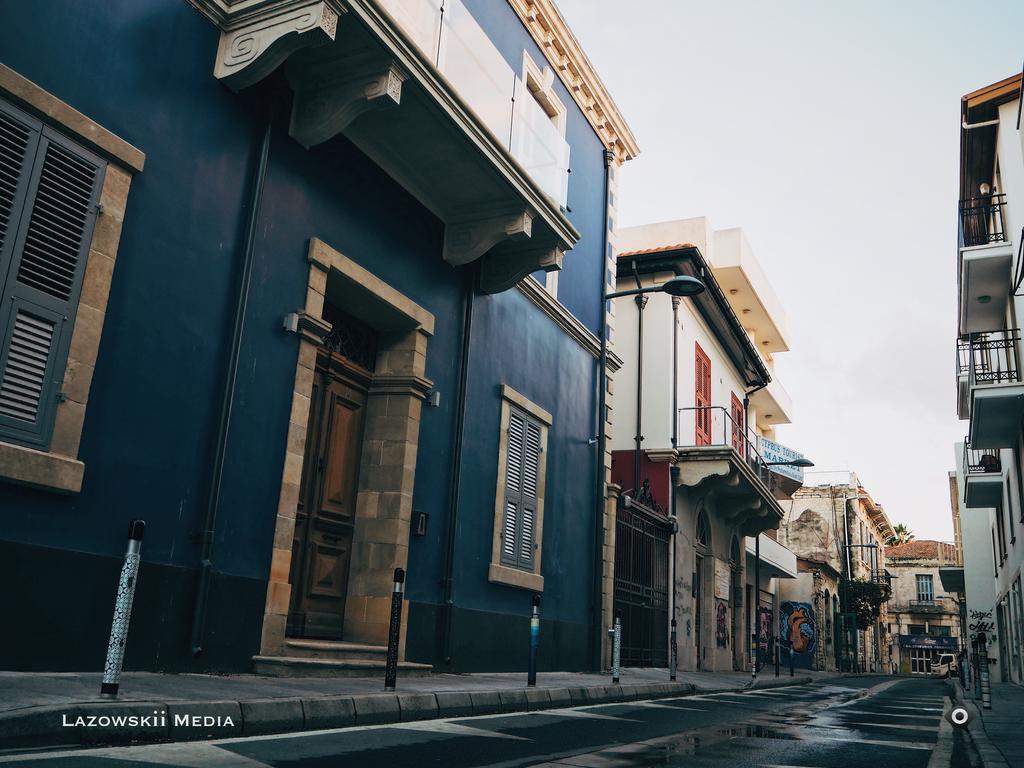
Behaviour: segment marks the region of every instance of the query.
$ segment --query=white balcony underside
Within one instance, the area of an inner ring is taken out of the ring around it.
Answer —
[[[959,304],[961,333],[979,333],[1003,326],[1010,286],[1013,251],[1012,243],[1000,242],[961,249],[961,267]]]
[[[1024,414],[1024,383],[1014,382],[1002,384],[993,384],[973,387],[971,394],[970,423],[970,443],[972,448],[979,449],[1012,448],[1016,446],[1022,418]]]
[[[998,506],[1001,502],[1003,490],[1003,482],[1001,474],[994,474],[971,476],[966,477],[966,487],[964,497],[964,506],[968,508],[990,508]]]

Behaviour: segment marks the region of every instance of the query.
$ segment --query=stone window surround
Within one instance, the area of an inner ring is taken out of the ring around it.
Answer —
[[[96,218],[61,389],[65,397],[57,406],[49,451],[43,451],[0,441],[0,480],[67,494],[75,494],[81,490],[85,466],[78,456],[91,382],[95,368],[128,195],[133,175],[143,170],[145,154],[8,67],[0,63],[0,95],[30,113],[72,140],[99,154],[108,161],[100,199],[101,210]]]
[[[489,582],[542,592],[545,580],[541,574],[545,485],[546,481],[548,432],[553,420],[551,414],[507,385],[501,385],[501,413],[495,508],[493,525],[492,550],[488,576]],[[541,438],[541,457],[538,475],[537,494],[537,508],[535,518],[535,548],[533,572],[501,564],[502,537],[504,525],[504,496],[510,416],[513,404],[542,423]]]
[[[356,518],[343,630],[344,640],[385,645],[394,567],[406,568],[421,407],[432,385],[424,376],[428,338],[434,334],[434,316],[369,271],[317,238],[311,238],[308,251],[309,270],[305,308],[298,313],[300,341],[278,507],[260,648],[263,655],[280,655],[284,652],[285,632],[291,597],[290,571],[295,520],[302,472],[317,351],[330,326],[321,319],[329,281],[347,296],[372,300],[381,314],[370,325],[384,323],[373,380],[368,393],[356,507]],[[407,622],[403,620],[399,659],[404,659],[405,630]]]

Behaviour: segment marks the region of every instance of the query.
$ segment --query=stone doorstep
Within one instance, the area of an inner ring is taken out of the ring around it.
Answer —
[[[698,690],[692,683],[649,682],[633,684],[568,687],[512,688],[489,691],[440,691],[435,693],[408,691],[364,695],[268,698],[235,701],[153,702],[100,702],[37,707],[0,715],[0,751],[30,748],[160,742],[275,734],[476,715],[536,711],[578,706],[748,690],[743,688]],[[133,731],[61,727],[62,716],[147,714],[165,710],[169,719],[165,726]],[[231,715],[233,722],[230,726],[186,731],[169,720],[172,713]],[[798,677],[758,684],[757,688],[806,684],[811,678]],[[317,664],[317,659],[295,659],[302,663]],[[265,657],[273,661],[283,657]]]
[[[383,678],[386,667],[384,659],[379,660],[354,658],[342,660],[330,658],[317,658],[298,656],[253,656],[254,673],[274,677],[365,677],[377,673]],[[408,662],[399,662],[398,667],[401,677],[417,677],[428,676],[432,671],[431,665]]]
[[[284,641],[284,657],[296,657],[326,659],[338,661],[363,660],[373,660],[383,662],[386,658],[387,650],[386,646],[371,645],[340,641],[299,639],[288,639]]]

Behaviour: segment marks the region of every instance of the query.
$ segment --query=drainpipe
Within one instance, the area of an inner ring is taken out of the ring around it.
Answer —
[[[220,407],[217,439],[206,511],[201,538],[201,553],[199,579],[192,623],[191,651],[194,658],[202,655],[210,586],[213,573],[212,559],[222,486],[224,465],[239,364],[240,351],[250,287],[259,217],[268,162],[273,123],[277,103],[276,96],[272,101],[263,134],[257,166],[253,178],[233,322],[229,357]]]
[[[642,295],[637,295],[634,300],[638,308],[638,337],[637,370],[636,417],[636,424],[634,460],[634,496],[638,497],[640,493],[641,457],[641,448],[643,439],[642,432],[642,394],[643,372],[643,325],[644,311],[649,297]],[[641,281],[635,260],[633,266],[633,273],[638,289],[642,287]]]
[[[454,588],[453,576],[462,473],[462,460],[468,399],[468,378],[472,332],[473,313],[475,300],[478,265],[473,263],[467,270],[462,337],[459,361],[460,368],[459,385],[456,409],[456,419],[453,449],[447,536],[442,584],[443,596],[443,611],[441,648],[444,663],[449,666],[452,661],[452,636]]]
[[[592,669],[600,670],[602,666],[601,652],[603,637],[603,569],[604,523],[606,492],[605,487],[606,423],[607,363],[607,286],[610,189],[610,171],[615,154],[605,148],[602,152],[604,168],[604,209],[602,241],[600,262],[601,310],[599,314],[599,333],[600,349],[598,367],[597,449],[594,495],[596,511],[594,552],[593,597]]]

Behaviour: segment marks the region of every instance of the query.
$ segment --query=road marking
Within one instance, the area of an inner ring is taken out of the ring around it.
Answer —
[[[877,703],[876,708],[883,709],[895,709],[916,711],[935,712],[942,712],[943,708],[936,708],[913,706],[890,705],[878,704]]]
[[[874,722],[867,722],[847,721],[844,726],[863,726],[894,729],[905,730],[913,730],[931,732],[937,732],[937,726],[929,726],[906,724],[890,724]]]
[[[209,742],[179,742],[170,744],[125,747],[43,752],[0,757],[0,763],[28,760],[53,760],[55,765],[62,758],[85,757],[89,759],[110,759],[115,766],[120,760],[186,768],[272,768],[269,764],[221,748]]]
[[[595,712],[578,709],[559,709],[557,710],[547,710],[534,712],[528,714],[544,715],[552,717],[573,717],[595,719],[610,720],[622,722],[632,722],[637,723],[643,721],[617,716],[602,714]]]
[[[633,702],[628,705],[630,706],[648,708],[666,709],[680,711],[685,711],[704,712],[707,710],[696,708],[684,707],[654,702]]]
[[[820,736],[814,740],[845,742],[859,744],[866,744],[896,748],[924,750],[930,751],[934,748],[933,744],[918,742],[909,742],[889,740],[855,738],[857,739]]]
[[[442,733],[457,736],[468,736],[500,738],[524,741],[533,741],[528,738],[470,726],[450,721],[427,721],[391,724],[390,728],[400,730],[423,731],[431,733]]]
[[[888,713],[889,717],[905,718],[924,719],[933,720],[937,723],[941,718],[941,714],[922,715],[895,713]],[[843,714],[850,713],[858,715],[876,715],[880,713],[868,710],[856,710],[850,709],[848,710],[844,710]]]

